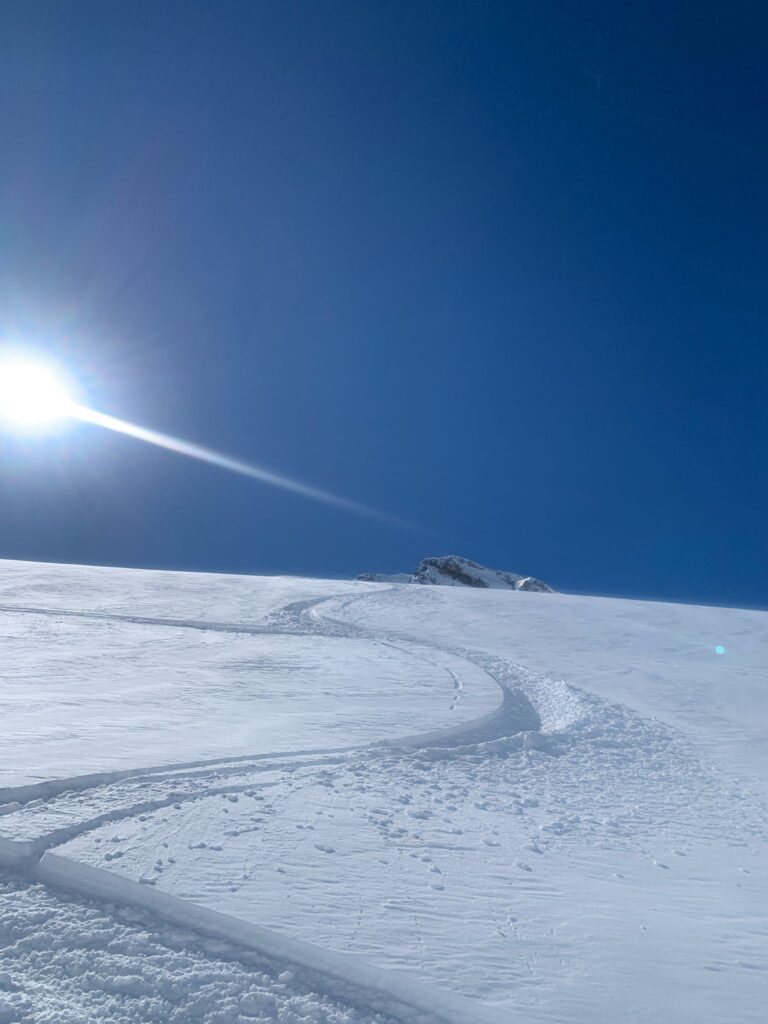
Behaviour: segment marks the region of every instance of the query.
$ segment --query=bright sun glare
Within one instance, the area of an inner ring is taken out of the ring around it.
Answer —
[[[22,359],[7,358],[0,361],[0,418],[28,427],[49,423],[64,418],[70,418],[108,429],[271,485],[353,512],[379,518],[389,518],[358,503],[214,450],[116,418],[80,404],[69,392],[64,379],[52,368],[45,364]]]
[[[71,414],[74,404],[62,383],[53,372],[43,365],[14,360],[0,364],[0,415],[23,424],[33,424],[47,422]]]

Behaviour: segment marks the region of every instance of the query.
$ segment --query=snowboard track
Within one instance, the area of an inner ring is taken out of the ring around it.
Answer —
[[[353,759],[369,762],[403,753],[427,759],[443,759],[473,753],[501,756],[511,751],[535,750],[556,757],[562,744],[553,730],[546,730],[531,695],[543,678],[512,662],[464,647],[428,642],[394,631],[380,632],[322,614],[321,606],[343,598],[344,606],[387,592],[378,590],[361,595],[335,595],[292,602],[254,624],[236,624],[19,606],[0,606],[0,612],[117,621],[145,625],[252,635],[324,636],[365,639],[414,652],[447,655],[478,667],[500,690],[501,701],[495,711],[458,726],[370,743],[344,747],[213,758],[53,779],[0,790],[0,811],[10,823],[19,814],[77,794],[98,796],[125,784],[170,784],[175,787],[153,799],[124,803],[29,839],[0,837],[0,864],[27,878],[95,900],[146,908],[163,921],[188,927],[202,935],[230,941],[309,971],[318,987],[325,977],[325,991],[333,997],[356,986],[369,994],[368,1008],[392,1013],[391,1000],[398,1004],[397,1018],[409,1024],[462,1024],[509,1020],[490,1007],[447,994],[392,971],[373,967],[351,954],[335,953],[205,908],[99,868],[95,868],[52,853],[55,848],[101,826],[164,808],[221,794],[244,792],[275,784],[268,779],[241,783],[225,779],[243,773],[278,773],[300,768],[322,769]],[[446,669],[452,687],[452,711],[464,687],[458,674]],[[579,693],[562,683],[544,681],[567,692],[571,701]]]

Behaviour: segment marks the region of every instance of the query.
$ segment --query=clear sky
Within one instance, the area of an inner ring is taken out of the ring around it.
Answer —
[[[84,424],[48,436],[0,436],[0,555],[6,557],[228,571],[349,575],[368,569],[405,570],[426,554],[459,553],[494,566],[540,576],[564,591],[768,605],[768,289],[768,93],[765,69],[766,9],[760,4],[398,2],[394,0],[98,3],[93,0],[7,1],[0,12],[0,334],[60,357],[102,411],[215,448],[409,520],[416,530],[357,516]]]

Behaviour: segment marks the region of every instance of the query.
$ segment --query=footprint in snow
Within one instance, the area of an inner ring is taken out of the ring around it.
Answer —
[[[321,844],[315,843],[314,845],[316,849],[327,854],[331,854],[335,853],[335,849],[331,846],[325,844]]]

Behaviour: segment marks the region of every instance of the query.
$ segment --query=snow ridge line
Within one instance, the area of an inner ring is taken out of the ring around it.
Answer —
[[[190,929],[203,936],[219,939],[256,952],[268,959],[299,968],[310,975],[311,984],[344,1001],[362,1004],[368,1009],[395,1016],[405,1024],[510,1024],[509,1014],[412,979],[398,971],[376,967],[353,955],[340,953],[241,920],[130,880],[116,874],[47,852],[31,871],[34,880],[87,898],[118,903],[147,910],[165,923]]]
[[[286,751],[184,762],[59,778],[13,787],[0,788],[0,815],[4,805],[16,803],[20,805],[39,799],[47,800],[68,792],[80,792],[128,780],[139,782],[145,780],[162,781],[184,773],[185,778],[203,777],[211,772],[205,770],[231,767],[232,772],[221,772],[226,775],[252,766],[256,770],[270,771],[270,761],[275,760],[281,762],[274,769],[334,763],[337,757],[367,749],[362,744],[350,747],[309,749],[303,752]]]

